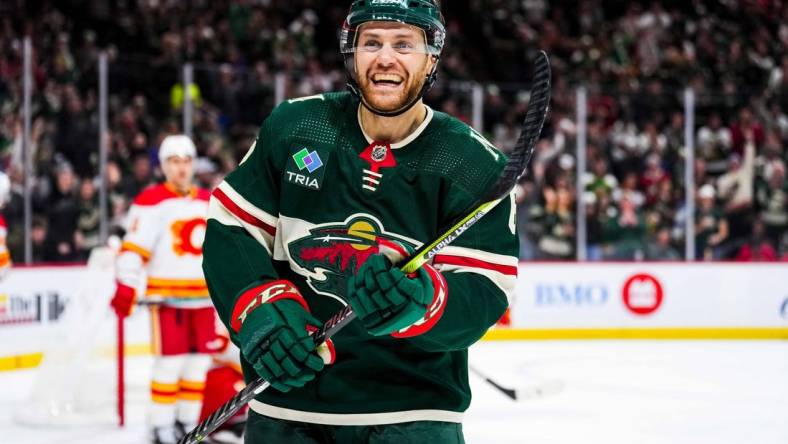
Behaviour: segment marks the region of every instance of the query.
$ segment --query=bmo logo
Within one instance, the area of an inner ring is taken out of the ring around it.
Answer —
[[[641,273],[632,276],[626,281],[623,287],[622,294],[623,301],[628,310],[637,315],[649,315],[657,310],[660,306],[663,300],[663,289],[659,281],[653,276],[649,274]]]

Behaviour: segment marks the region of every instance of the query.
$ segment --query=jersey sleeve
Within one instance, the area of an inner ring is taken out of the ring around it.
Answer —
[[[514,195],[510,194],[501,200],[493,209],[433,258],[433,265],[443,277],[447,288],[444,306],[437,322],[425,332],[409,339],[427,351],[449,351],[465,349],[480,339],[484,334],[504,313],[513,294],[517,277],[519,244],[516,232]],[[446,223],[469,213],[469,206],[476,199],[454,185],[450,190],[446,199],[449,210],[446,215]]]
[[[116,261],[116,277],[119,282],[136,289],[142,285],[144,267],[150,259],[155,246],[160,236],[159,209],[156,205],[143,204],[137,201],[131,205],[125,221],[125,227],[126,233],[123,239],[121,249]]]
[[[264,123],[257,138],[239,166],[214,190],[210,199],[206,234],[203,246],[203,269],[212,300],[222,320],[228,328],[234,341],[239,328],[237,320],[232,319],[234,313],[238,313],[240,304],[248,303],[250,297],[261,293],[278,277],[272,262],[273,245],[278,221],[278,200],[282,167],[276,151],[277,144],[273,134],[273,114]]]

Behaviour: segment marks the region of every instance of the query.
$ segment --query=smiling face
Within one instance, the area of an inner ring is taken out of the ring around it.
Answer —
[[[364,98],[369,105],[384,112],[392,112],[404,107],[419,95],[427,76],[431,71],[435,63],[434,57],[427,54],[427,49],[424,32],[416,27],[395,22],[370,22],[361,26],[356,42],[355,59],[357,81]]]

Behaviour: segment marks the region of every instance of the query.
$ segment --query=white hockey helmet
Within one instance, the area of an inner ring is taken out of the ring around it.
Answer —
[[[8,177],[4,172],[0,172],[0,207],[2,207],[8,200],[10,196],[11,189],[11,185],[10,181]]]
[[[177,135],[170,135],[164,138],[159,148],[158,155],[160,163],[163,164],[167,158],[174,156],[196,158],[196,148],[193,142],[188,136],[181,134]]]

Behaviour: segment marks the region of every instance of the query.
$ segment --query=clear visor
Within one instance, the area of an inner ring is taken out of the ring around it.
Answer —
[[[439,49],[427,43],[426,35],[423,29],[409,24],[398,23],[394,26],[390,25],[397,22],[370,22],[360,25],[354,33],[349,29],[343,29],[342,38],[341,53],[376,53],[388,48],[400,54],[421,54],[440,55]],[[386,23],[382,27],[380,23]],[[349,41],[352,37],[354,42]]]

